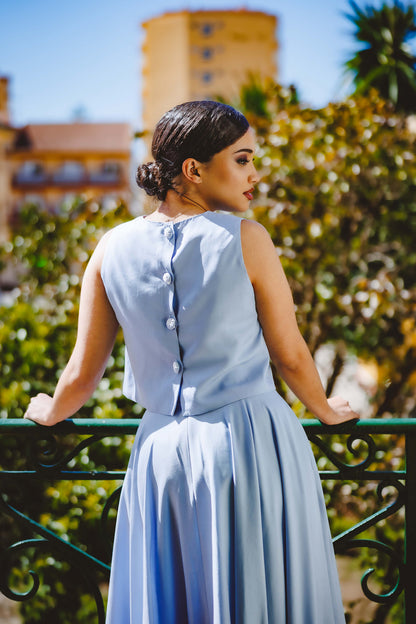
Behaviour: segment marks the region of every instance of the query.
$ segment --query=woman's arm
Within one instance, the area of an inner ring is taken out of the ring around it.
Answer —
[[[118,322],[106,295],[100,273],[102,260],[106,243],[106,236],[100,242],[91,258],[84,275],[81,291],[77,337],[75,346],[69,361],[58,382],[53,397],[42,393],[31,399],[29,406],[24,417],[43,425],[53,425],[71,416],[89,399],[97,386],[102,376],[113,347],[118,328]]]
[[[298,329],[291,292],[276,250],[266,230],[259,224],[253,221],[243,220],[242,225],[242,245],[245,264],[254,289],[259,320],[262,327],[271,358],[281,376],[295,394],[316,417],[326,424],[336,424],[358,417],[345,400],[338,397],[327,400],[318,372],[308,348]]]

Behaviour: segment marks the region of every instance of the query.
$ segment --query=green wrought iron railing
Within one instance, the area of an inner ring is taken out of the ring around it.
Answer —
[[[96,622],[103,624],[105,608],[101,590],[110,571],[111,525],[124,472],[122,467],[112,470],[100,468],[90,469],[85,454],[95,446],[134,435],[139,424],[139,419],[107,420],[73,419],[48,429],[22,419],[4,419],[0,424],[0,592],[14,601],[31,601],[42,587],[42,574],[30,569],[30,582],[23,591],[13,586],[16,566],[21,565],[24,553],[42,551],[54,554],[54,559],[69,563],[82,580],[83,588],[93,596],[96,607]],[[403,621],[408,624],[416,622],[416,592],[413,585],[416,575],[416,419],[382,419],[363,421],[336,427],[326,427],[314,420],[301,421],[315,451],[321,478],[329,483],[372,484],[378,508],[368,513],[365,501],[361,501],[362,517],[357,523],[356,513],[352,514],[351,525],[333,538],[336,553],[367,551],[384,556],[389,563],[387,588],[377,591],[370,587],[374,568],[366,569],[361,580],[362,591],[369,600],[390,606],[404,594],[405,615]],[[105,498],[98,515],[102,540],[107,546],[102,557],[72,542],[49,522],[42,522],[42,516],[34,518],[22,492],[26,489],[58,481],[77,483],[88,481],[114,483],[112,490],[104,489]],[[397,544],[391,536],[382,541],[376,527],[384,526],[398,514],[404,518],[402,531],[397,531]],[[21,536],[10,544],[10,534]],[[30,568],[30,557],[26,554],[24,560]],[[348,497],[354,488],[347,486]],[[19,461],[15,462],[14,454],[19,455]]]

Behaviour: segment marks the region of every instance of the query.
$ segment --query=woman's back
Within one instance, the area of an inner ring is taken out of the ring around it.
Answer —
[[[175,223],[155,222],[142,217],[116,228],[109,237],[102,268],[102,276],[108,297],[123,329],[128,353],[124,388],[125,394],[148,409],[166,414],[173,414],[178,410],[186,415],[203,413],[239,399],[269,391],[274,388],[268,353],[258,321],[253,290],[244,265],[241,244],[241,219],[227,214],[206,213]]]
[[[127,349],[125,393],[147,408],[136,437],[120,503],[108,611],[108,623],[203,624],[342,624],[343,618],[326,516],[310,446],[295,415],[275,392],[266,344],[258,321],[254,292],[244,264],[241,237],[242,220],[232,215],[206,213],[174,223],[152,221],[142,217],[116,228],[109,236],[102,267],[105,290],[123,330]],[[299,502],[308,508],[308,524],[299,523]],[[141,531],[146,540],[136,541]]]

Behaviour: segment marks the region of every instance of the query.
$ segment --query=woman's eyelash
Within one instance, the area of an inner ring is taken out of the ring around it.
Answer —
[[[240,164],[247,164],[251,161],[249,159],[245,158],[241,158],[236,161]]]

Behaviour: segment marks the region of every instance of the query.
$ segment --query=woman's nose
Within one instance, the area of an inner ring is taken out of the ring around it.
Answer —
[[[256,184],[260,179],[260,177],[254,165],[252,165],[252,169],[249,176],[249,181],[254,184]]]

